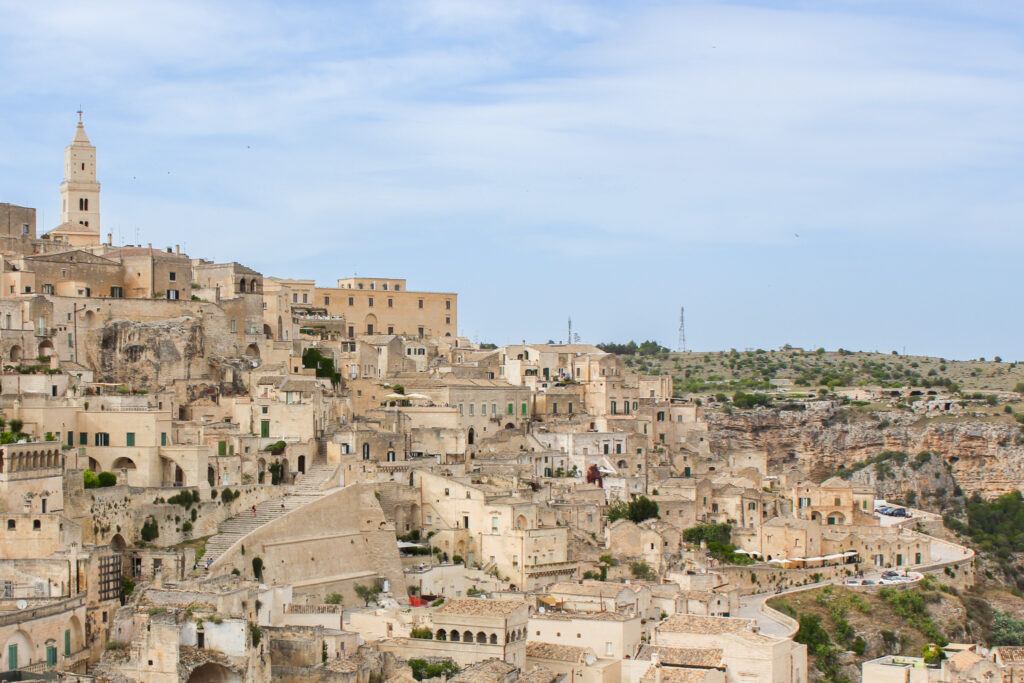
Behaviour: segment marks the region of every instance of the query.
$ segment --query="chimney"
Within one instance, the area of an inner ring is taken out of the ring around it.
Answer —
[[[108,246],[112,246],[112,233],[108,233],[107,238],[107,244]]]
[[[655,668],[655,683],[663,683],[663,668],[660,662],[660,658],[657,652],[652,652],[650,656],[651,665]]]
[[[180,255],[181,251],[180,250],[180,245],[175,245],[175,253]]]

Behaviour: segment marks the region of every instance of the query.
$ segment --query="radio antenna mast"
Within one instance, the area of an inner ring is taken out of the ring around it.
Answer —
[[[686,352],[685,324],[684,307],[680,307],[680,321],[679,328],[678,349],[679,352]]]

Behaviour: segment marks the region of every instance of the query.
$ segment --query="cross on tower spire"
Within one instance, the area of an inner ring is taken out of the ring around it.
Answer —
[[[79,119],[79,123],[83,123],[82,122],[83,111],[81,105],[80,105],[78,110],[76,112],[78,115]]]

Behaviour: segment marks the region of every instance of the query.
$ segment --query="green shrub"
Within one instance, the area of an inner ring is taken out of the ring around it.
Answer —
[[[329,593],[325,598],[325,604],[334,605],[339,605],[343,604],[343,595],[339,593]]]
[[[151,542],[159,536],[159,528],[157,522],[150,516],[144,523],[140,531],[140,537],[145,542]]]
[[[423,627],[417,627],[410,630],[410,637],[416,639],[433,640],[433,631],[428,627]]]

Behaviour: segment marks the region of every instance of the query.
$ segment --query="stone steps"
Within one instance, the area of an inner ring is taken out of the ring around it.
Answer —
[[[238,541],[257,529],[289,512],[321,498],[330,491],[323,491],[319,488],[325,484],[335,469],[335,465],[315,464],[305,473],[297,484],[284,488],[284,496],[263,502],[257,505],[255,518],[250,510],[246,510],[226,520],[219,525],[217,534],[208,539],[205,552],[201,561],[200,574],[205,576],[207,564],[216,561]]]

